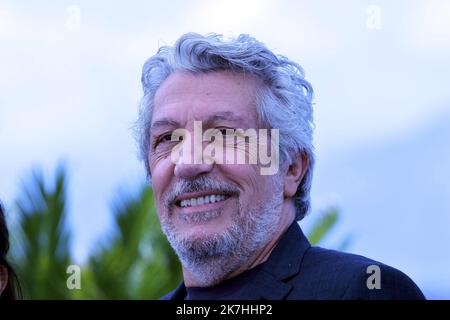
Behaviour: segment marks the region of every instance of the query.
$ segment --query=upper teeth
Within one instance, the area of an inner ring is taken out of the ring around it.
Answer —
[[[181,207],[194,206],[200,205],[217,202],[225,200],[225,195],[206,195],[208,196],[194,198],[183,200],[181,202]]]

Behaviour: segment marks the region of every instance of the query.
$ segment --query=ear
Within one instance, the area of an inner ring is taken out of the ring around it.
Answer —
[[[1,295],[6,287],[6,286],[8,282],[8,271],[6,267],[2,265],[0,265],[0,295]]]
[[[286,198],[290,197],[294,197],[295,194],[308,168],[309,164],[309,159],[305,153],[301,153],[301,155],[293,159],[292,163],[291,163],[287,169],[286,175],[284,181],[284,197]]]

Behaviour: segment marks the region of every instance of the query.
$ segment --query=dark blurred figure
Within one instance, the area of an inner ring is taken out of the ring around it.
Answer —
[[[16,275],[7,260],[6,257],[9,250],[9,234],[2,206],[0,202],[0,300],[17,300],[20,296],[20,289],[18,280]]]

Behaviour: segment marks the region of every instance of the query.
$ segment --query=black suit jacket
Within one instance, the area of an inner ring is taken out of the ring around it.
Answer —
[[[268,259],[258,270],[256,275],[250,283],[233,294],[231,299],[242,300],[254,300],[265,299],[269,300],[326,299],[425,299],[424,295],[412,280],[402,272],[389,266],[362,256],[311,246],[298,224],[294,222],[288,229]],[[380,269],[381,289],[368,289],[367,282],[373,271],[369,273],[367,269],[372,265],[377,265]],[[186,289],[183,282],[175,289],[161,299],[167,300],[183,300],[186,294]]]

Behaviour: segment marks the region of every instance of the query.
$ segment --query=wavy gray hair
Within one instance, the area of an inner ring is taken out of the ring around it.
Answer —
[[[310,193],[315,159],[312,139],[314,126],[312,109],[313,89],[309,82],[305,80],[303,69],[300,65],[281,55],[276,55],[263,44],[249,35],[241,34],[236,38],[225,42],[221,35],[211,34],[205,36],[193,33],[189,33],[180,37],[174,46],[162,46],[157,53],[146,61],[143,67],[141,80],[144,93],[141,103],[138,119],[135,128],[135,135],[140,151],[140,157],[144,162],[148,177],[151,182],[151,175],[148,156],[150,147],[150,128],[154,94],[166,78],[176,71],[186,71],[196,73],[225,70],[250,74],[261,80],[263,84],[257,95],[256,100],[257,111],[260,125],[269,128],[279,128],[280,144],[280,161],[282,165],[288,166],[296,156],[306,155],[309,161],[306,173],[295,194],[296,219],[301,220],[310,211]]]

